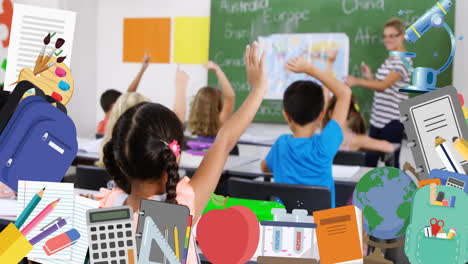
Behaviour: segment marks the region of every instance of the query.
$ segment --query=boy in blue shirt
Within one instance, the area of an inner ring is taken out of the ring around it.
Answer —
[[[310,81],[297,81],[290,85],[284,93],[283,102],[283,115],[293,133],[280,136],[272,147],[265,160],[262,161],[261,167],[264,172],[273,172],[275,182],[279,183],[323,186],[329,188],[331,192],[332,209],[335,207],[335,189],[332,174],[332,162],[343,140],[343,134],[342,130],[346,125],[351,95],[350,88],[333,77],[331,73],[322,71],[302,57],[297,57],[290,60],[287,64],[287,69],[296,73],[305,73],[319,80],[336,96],[337,102],[330,121],[323,129],[320,134],[315,134],[320,125],[325,114],[325,102],[324,89],[317,83]]]

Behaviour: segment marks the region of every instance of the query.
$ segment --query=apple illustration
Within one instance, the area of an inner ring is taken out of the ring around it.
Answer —
[[[210,211],[201,217],[198,223],[196,232],[198,244],[201,250],[207,259],[214,264],[237,264],[244,263],[251,259],[255,252],[258,246],[260,233],[259,223],[255,214],[249,208],[242,206],[234,206],[224,210],[219,209]]]

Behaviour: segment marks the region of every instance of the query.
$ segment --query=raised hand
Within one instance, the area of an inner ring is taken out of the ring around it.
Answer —
[[[217,71],[220,69],[219,64],[218,66],[215,62],[211,61],[208,61],[207,64],[204,65],[206,69],[207,68],[210,71],[216,72]]]
[[[371,80],[373,79],[373,75],[372,71],[368,65],[364,63],[362,63],[361,66],[361,71],[363,76],[367,79]]]
[[[268,82],[266,72],[264,65],[265,57],[266,53],[264,51],[260,59],[259,43],[254,42],[251,48],[249,44],[246,48],[245,57],[245,61],[247,76],[250,85],[253,91],[266,91],[268,87]]]
[[[175,85],[176,89],[175,93],[173,110],[176,114],[180,121],[183,123],[185,122],[186,110],[186,92],[189,80],[189,76],[185,71],[181,70],[180,65],[177,65],[175,77]]]
[[[332,49],[334,50],[328,50],[325,52],[327,59],[327,61],[333,64],[336,60],[338,54],[338,50],[336,49]]]
[[[136,91],[138,87],[142,77],[148,66],[151,59],[151,56],[148,49],[147,49],[142,60],[142,64],[141,68],[134,79],[130,85],[127,90],[127,92],[134,92]]]
[[[189,80],[189,76],[185,71],[181,70],[180,65],[177,65],[176,72],[176,87],[186,88],[187,85]]]
[[[359,85],[359,81],[360,79],[356,77],[352,76],[347,76],[345,79],[346,86],[347,85],[351,87],[357,86]]]
[[[291,59],[287,62],[286,69],[288,70],[297,73],[306,73],[310,68],[314,67],[313,64],[308,61],[303,57],[296,57]]]
[[[148,48],[145,52],[145,54],[142,61],[142,67],[145,71],[146,70],[148,66],[151,59],[151,56],[149,51]]]

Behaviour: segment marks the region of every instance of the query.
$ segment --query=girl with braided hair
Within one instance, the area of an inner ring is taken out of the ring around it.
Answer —
[[[237,112],[221,127],[213,144],[190,181],[188,177],[181,178],[178,173],[180,157],[180,145],[184,138],[182,125],[176,114],[167,108],[159,104],[144,102],[131,107],[119,118],[114,127],[111,138],[104,147],[104,164],[108,172],[115,181],[119,188],[103,194],[100,199],[101,207],[128,205],[135,211],[139,210],[140,199],[151,199],[188,206],[196,224],[216,187],[230,152],[253,119],[261,103],[267,88],[267,80],[264,65],[265,56],[259,57],[259,45],[255,42],[252,47],[246,46],[245,60],[247,75],[252,90]],[[190,240],[188,263],[197,263],[193,240]]]

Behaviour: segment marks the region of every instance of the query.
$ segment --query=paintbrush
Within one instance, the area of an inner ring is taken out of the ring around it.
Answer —
[[[43,72],[44,71],[48,69],[54,65],[58,63],[62,63],[65,60],[66,56],[62,56],[64,57],[58,57],[56,61],[49,64],[40,66],[40,68],[36,69],[34,69],[33,74],[36,75]],[[9,86],[14,85],[20,82],[21,80],[19,76],[19,79],[15,82],[9,85]]]
[[[38,57],[37,58],[35,63],[34,70],[35,70],[42,61],[42,57],[43,57],[47,46],[50,42],[51,38],[51,34],[49,32],[48,35],[43,39],[43,43],[44,45],[41,50]]]
[[[63,57],[58,57],[56,61],[46,65],[42,65],[41,67],[34,71],[33,70],[34,75],[36,75],[43,72],[44,71],[48,69],[54,65],[58,63],[62,63],[65,60],[66,56],[61,56]]]
[[[63,38],[58,38],[55,44],[55,46],[49,53],[48,55],[47,53],[47,60],[46,62],[42,62],[42,64],[46,64],[50,59],[52,57],[56,50],[60,48],[64,45],[65,41]]]

